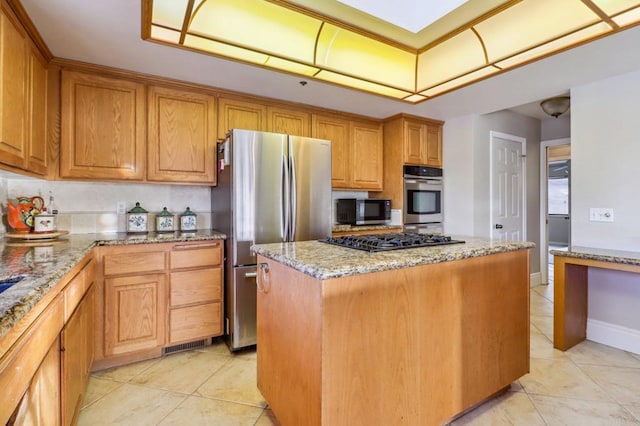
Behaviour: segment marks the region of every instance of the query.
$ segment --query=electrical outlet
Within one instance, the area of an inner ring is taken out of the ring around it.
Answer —
[[[123,201],[118,201],[116,210],[117,214],[125,214],[126,212],[126,203]]]
[[[613,209],[611,208],[589,208],[589,221],[608,222],[613,222],[614,218]]]

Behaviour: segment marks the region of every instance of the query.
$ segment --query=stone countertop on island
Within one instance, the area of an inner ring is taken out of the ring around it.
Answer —
[[[115,233],[111,234],[77,234],[67,235],[44,246],[34,246],[32,242],[0,239],[0,279],[21,276],[26,277],[0,294],[0,339],[16,323],[49,291],[80,261],[96,246],[124,245],[224,239],[225,235],[212,229],[188,233],[158,233],[136,234]]]
[[[482,256],[536,247],[534,243],[529,242],[494,240],[472,237],[466,237],[454,236],[455,240],[464,240],[465,244],[458,244],[395,250],[372,253],[354,249],[341,247],[317,241],[309,241],[285,243],[262,244],[253,246],[252,250],[256,253],[279,262],[313,277],[320,279],[328,279],[382,271]]]
[[[572,246],[564,250],[551,250],[551,254],[561,256],[591,260],[616,263],[621,264],[640,266],[640,252],[616,250],[612,249],[597,248],[578,246]]]

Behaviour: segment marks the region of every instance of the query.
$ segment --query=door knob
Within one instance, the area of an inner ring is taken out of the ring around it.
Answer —
[[[503,225],[499,224],[495,224],[495,229],[502,229],[503,227]]]

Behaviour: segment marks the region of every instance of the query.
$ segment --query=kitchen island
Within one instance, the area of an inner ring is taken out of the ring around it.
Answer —
[[[412,425],[442,424],[507,388],[529,370],[529,251],[531,243],[462,238],[465,244],[371,253],[333,246],[315,241],[254,246],[258,259],[258,387],[281,423],[285,425],[369,425],[373,424]]]

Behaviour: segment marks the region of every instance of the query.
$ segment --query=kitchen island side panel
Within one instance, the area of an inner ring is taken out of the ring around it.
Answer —
[[[445,263],[393,270],[328,280],[324,282],[323,337],[323,425],[379,424],[392,425],[425,425],[438,424],[451,415],[460,404],[460,384],[459,373],[461,362],[460,344],[462,331],[459,326],[461,315],[457,305],[458,294],[456,286],[447,284],[453,282],[453,270]]]
[[[321,403],[321,310],[322,306],[321,289],[321,281],[297,271],[291,269],[277,262],[258,256],[257,331],[257,376],[258,388],[282,425],[300,425],[311,426],[320,425],[321,417],[320,411]],[[268,265],[268,273],[263,273],[262,264]]]

